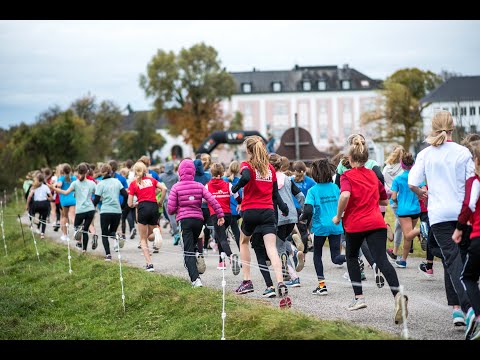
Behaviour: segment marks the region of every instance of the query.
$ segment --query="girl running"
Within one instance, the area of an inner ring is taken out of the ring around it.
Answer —
[[[142,249],[147,263],[145,269],[147,272],[154,272],[154,267],[151,261],[147,240],[149,238],[154,238],[154,247],[160,249],[163,239],[158,225],[159,221],[159,208],[156,197],[156,189],[162,190],[162,197],[160,203],[163,202],[166,192],[166,188],[164,184],[147,175],[148,173],[147,168],[143,162],[139,161],[133,167],[135,174],[135,180],[131,182],[128,191],[128,206],[132,208],[137,206],[137,217]],[[133,203],[134,196],[137,196],[137,203]]]
[[[421,210],[419,201],[416,195],[408,188],[408,175],[414,163],[412,154],[407,152],[402,157],[401,162],[401,166],[404,172],[394,178],[391,188],[391,199],[397,206],[396,213],[400,222],[402,230],[404,236],[403,255],[395,261],[396,266],[400,268],[405,268],[407,264],[406,261],[411,249],[413,240],[416,237],[420,235],[420,230],[415,228],[419,218]]]
[[[335,216],[340,195],[340,190],[333,182],[333,176],[335,173],[335,167],[325,158],[314,161],[312,165],[312,175],[317,184],[309,190],[305,204],[305,210],[300,219],[309,221],[313,215],[312,227],[312,231],[314,235],[314,264],[317,275],[318,283],[317,288],[311,292],[315,295],[327,295],[328,293],[325,281],[322,258],[322,249],[328,237],[331,259],[334,264],[341,265],[346,261],[346,256],[340,254],[341,233],[343,235],[343,228],[341,222],[336,225],[332,223],[332,218]]]
[[[75,194],[76,206],[74,207],[75,211],[74,227],[75,229],[74,238],[79,242],[83,235],[83,243],[80,246],[85,254],[87,250],[89,236],[88,235],[88,230],[93,220],[95,212],[95,208],[92,201],[92,197],[95,191],[95,182],[86,179],[89,169],[88,164],[84,163],[80,163],[77,170],[79,178],[74,180],[65,191],[61,188],[56,190],[62,196],[67,196],[74,192]],[[92,249],[95,250],[97,246],[95,240],[92,245]],[[63,183],[62,178],[58,181]],[[83,227],[79,226],[83,223]],[[65,184],[67,181],[65,177]]]
[[[51,192],[48,186],[44,182],[44,177],[43,173],[38,173],[35,177],[31,188],[27,200],[26,210],[28,211],[30,201],[33,199],[32,207],[32,214],[33,218],[39,212],[39,225],[41,225],[41,229],[40,238],[43,239],[45,238],[45,231],[47,218],[50,211],[50,202],[52,199]]]
[[[405,295],[403,300],[398,290],[399,282],[395,270],[387,259],[386,250],[386,239],[387,227],[379,208],[379,204],[388,205],[387,195],[383,186],[373,171],[365,168],[365,164],[368,160],[368,149],[363,136],[357,135],[352,138],[352,144],[348,152],[349,160],[352,169],[342,174],[341,179],[341,192],[336,215],[332,220],[334,224],[340,224],[343,215],[343,223],[346,233],[346,253],[347,265],[355,296],[352,303],[348,306],[348,310],[355,310],[367,307],[362,289],[360,269],[358,261],[359,250],[365,238],[376,264],[383,273],[389,285],[395,300],[394,320],[397,325],[403,322],[402,312],[408,315],[407,308],[408,299]]]
[[[474,165],[471,152],[466,148],[452,141],[452,134],[455,127],[451,114],[447,111],[438,111],[432,119],[432,131],[425,141],[431,145],[418,153],[416,161],[409,174],[408,181],[410,189],[416,193],[419,198],[427,198],[427,191],[417,186],[425,180],[428,184],[428,215],[430,223],[430,231],[439,247],[455,292],[457,293],[463,316],[469,311],[470,303],[468,296],[460,280],[464,264],[462,260],[458,245],[451,240],[465,195],[465,186],[466,180],[474,175]]]
[[[236,291],[237,295],[254,291],[250,271],[250,256],[249,241],[256,228],[261,231],[268,256],[273,266],[277,282],[277,290],[281,298],[289,293],[287,287],[283,282],[282,265],[276,247],[276,219],[273,202],[277,201],[283,216],[288,216],[290,210],[278,193],[278,188],[275,170],[268,160],[268,155],[262,139],[258,136],[246,137],[245,143],[248,160],[241,164],[241,178],[231,191],[236,192],[244,186],[244,193],[242,204],[243,220],[241,230],[240,251],[244,280]]]
[[[67,236],[67,224],[73,224],[75,221],[75,208],[76,200],[74,194],[70,193],[67,195],[61,192],[68,189],[72,183],[72,182],[76,180],[76,177],[71,175],[72,170],[69,164],[61,164],[60,167],[61,174],[56,183],[55,184],[55,190],[59,195],[59,199],[62,209],[60,222],[62,234],[61,239],[63,241],[69,240]]]
[[[169,195],[168,204],[168,215],[176,214],[176,218],[180,222],[181,236],[183,241],[184,251],[184,264],[187,269],[193,287],[203,287],[199,274],[195,258],[195,245],[200,235],[204,221],[201,205],[204,198],[214,210],[218,218],[217,225],[221,227],[224,223],[224,214],[222,208],[218,202],[203,185],[194,180],[196,168],[193,161],[188,159],[184,159],[179,166],[179,172],[180,181],[173,185]]]
[[[397,145],[389,156],[385,162],[385,166],[382,173],[384,177],[385,182],[384,184],[386,192],[390,199],[389,203],[395,217],[394,234],[394,245],[393,249],[388,249],[387,254],[391,257],[393,261],[397,260],[397,256],[398,252],[402,239],[402,229],[397,214],[397,210],[398,204],[391,199],[391,193],[390,189],[392,185],[394,178],[399,175],[404,171],[401,165],[401,160],[404,153],[405,152],[403,146]]]
[[[111,261],[111,256],[109,242],[109,237],[115,237],[115,244],[114,248],[118,252],[118,247],[123,248],[125,240],[117,235],[116,231],[120,223],[122,212],[122,207],[127,206],[128,194],[122,183],[116,178],[114,176],[113,170],[109,164],[105,164],[99,169],[103,178],[97,185],[95,192],[95,198],[93,202],[95,207],[102,199],[102,204],[100,212],[100,222],[102,233],[102,241],[106,255],[105,257],[105,261]],[[119,200],[119,193],[123,198],[122,206]]]
[[[240,230],[238,224],[239,218],[240,220],[240,215],[237,209],[238,205],[239,205],[234,196],[230,196],[230,207],[232,216],[232,220],[230,226],[231,230],[232,230],[235,241],[240,250],[239,240],[240,242]],[[240,165],[238,161],[232,161],[229,166],[226,176],[223,177],[223,180],[231,183],[233,186],[237,184],[240,178],[238,176],[240,169]],[[242,193],[240,190],[239,194],[241,197]]]
[[[470,240],[465,263],[460,279],[467,293],[472,305],[467,314],[466,319],[466,340],[473,340],[480,339],[480,292],[478,282],[480,275],[480,213],[479,209],[480,205],[480,141],[477,141],[473,148],[475,165],[475,175],[467,180],[464,200],[455,230],[451,238],[458,244],[462,241],[464,231],[468,230],[468,221],[472,226]]]
[[[269,162],[274,167],[276,174],[278,190],[280,196],[283,201],[289,208],[289,216],[283,216],[279,209],[276,213],[277,225],[277,233],[276,246],[281,259],[283,276],[287,286],[296,287],[300,287],[300,278],[293,267],[287,254],[292,253],[291,243],[286,239],[291,234],[298,220],[298,215],[292,198],[296,198],[300,210],[302,212],[305,200],[305,196],[290,178],[281,170],[289,166],[289,160],[286,158],[273,153],[269,155]],[[303,253],[300,253],[300,261],[303,261]],[[286,280],[290,274],[290,281]],[[275,202],[273,207],[278,208]]]
[[[206,188],[218,202],[222,208],[224,215],[224,224],[220,226],[218,223],[218,219],[214,208],[210,205],[208,206],[214,227],[215,233],[215,239],[218,245],[218,251],[220,256],[218,269],[225,269],[226,265],[220,255],[224,251],[229,261],[235,276],[241,271],[238,265],[238,254],[233,254],[228,243],[227,238],[226,229],[230,226],[232,216],[230,210],[230,196],[235,196],[237,200],[241,202],[240,196],[231,192],[232,187],[231,183],[226,182],[221,178],[224,173],[224,167],[218,163],[214,163],[211,167],[212,180],[209,181],[205,186]]]

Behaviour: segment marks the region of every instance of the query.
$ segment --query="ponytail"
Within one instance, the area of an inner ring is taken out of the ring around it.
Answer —
[[[259,173],[261,177],[266,178],[268,175],[269,167],[269,163],[268,154],[265,146],[262,139],[258,136],[250,136],[246,138],[245,143],[247,150],[251,155],[251,158],[249,162],[252,167]]]

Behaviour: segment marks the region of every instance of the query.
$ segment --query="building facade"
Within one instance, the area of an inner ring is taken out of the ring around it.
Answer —
[[[462,132],[469,133],[477,133],[480,129],[480,76],[463,76],[459,77],[453,77],[449,79],[437,88],[421,99],[421,104],[431,103],[424,110],[422,114],[424,126],[424,135],[428,135],[431,129],[431,120],[436,112],[443,110],[447,110],[452,114],[456,126],[462,128]]]
[[[317,66],[305,67],[295,66],[293,70],[279,71],[266,71],[236,72],[231,73],[236,81],[236,91],[230,100],[225,100],[222,105],[226,117],[231,116],[237,111],[243,114],[244,130],[257,130],[266,137],[272,134],[278,142],[283,132],[295,124],[295,114],[297,114],[298,125],[311,133],[314,144],[319,150],[324,151],[333,143],[338,146],[343,147],[348,136],[354,132],[362,132],[368,136],[366,129],[360,124],[360,117],[362,113],[373,109],[379,95],[376,91],[382,81],[372,79],[345,64],[343,68],[335,66]]]

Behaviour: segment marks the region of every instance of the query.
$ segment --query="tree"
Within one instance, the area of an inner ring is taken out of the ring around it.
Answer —
[[[221,69],[217,51],[212,47],[202,43],[194,45],[188,49],[183,48],[178,55],[160,49],[147,66],[147,75],[141,75],[139,80],[140,86],[145,92],[147,98],[152,98],[156,116],[165,114],[170,124],[169,131],[171,135],[183,135],[186,142],[190,144],[195,148],[214,130],[223,129],[223,115],[221,111],[220,103],[223,98],[230,98],[235,89],[235,81],[225,68]]]
[[[420,99],[424,97],[428,91],[432,90],[442,83],[441,77],[429,71],[422,71],[416,68],[398,70],[384,81],[383,87],[380,91],[381,97],[378,98],[376,109],[362,114],[361,120],[364,124],[369,123],[374,123],[377,127],[377,133],[381,134],[373,140],[380,141],[393,141],[402,143],[405,149],[409,149],[411,144],[419,140],[423,127],[423,121],[421,116],[422,110],[430,104],[420,104]]]
[[[166,141],[162,135],[156,132],[155,123],[155,115],[152,111],[151,113],[137,113],[134,122],[134,130],[123,132],[118,138],[116,142],[116,147],[118,150],[118,157],[123,158],[128,158],[137,159],[143,155],[148,154],[152,160],[154,151],[161,149],[165,145]]]
[[[241,112],[237,111],[236,111],[232,120],[230,123],[230,125],[229,130],[234,131],[238,131],[243,130],[243,116]]]
[[[76,100],[71,104],[70,109],[72,109],[77,116],[85,120],[87,124],[91,124],[95,121],[97,109],[98,107],[96,103],[96,97],[89,94]]]

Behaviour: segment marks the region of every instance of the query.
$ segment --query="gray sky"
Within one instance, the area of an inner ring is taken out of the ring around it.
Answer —
[[[32,123],[39,113],[56,104],[65,108],[73,101],[90,92],[100,100],[112,100],[123,108],[129,103],[135,111],[149,109],[151,101],[146,99],[138,84],[139,73],[144,73],[148,62],[158,49],[178,51],[201,41],[216,48],[223,65],[230,71],[250,71],[254,67],[260,70],[288,70],[296,64],[303,66],[346,64],[375,79],[383,79],[400,68],[412,67],[439,72],[443,69],[469,75],[480,75],[480,21],[221,21],[0,21],[0,127],[4,128],[22,122]]]

